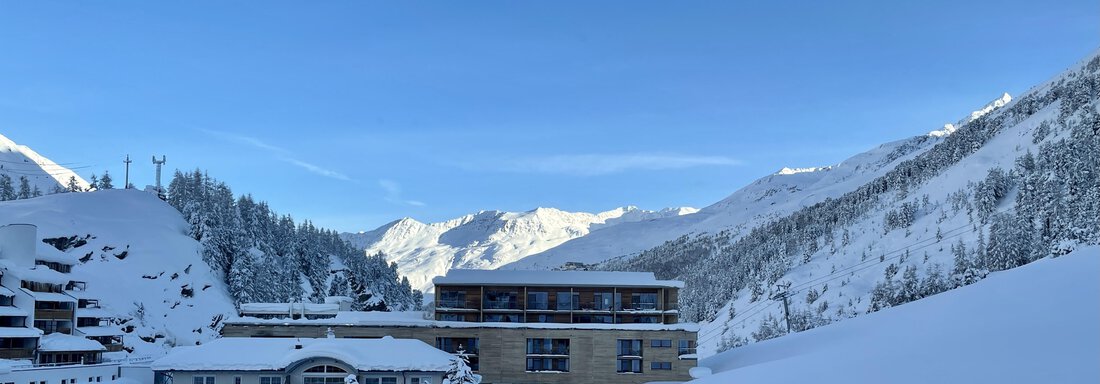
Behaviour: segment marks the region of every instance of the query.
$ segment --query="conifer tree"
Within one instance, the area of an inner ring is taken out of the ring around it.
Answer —
[[[33,193],[31,187],[30,187],[28,178],[25,176],[20,176],[19,183],[19,187],[18,194],[17,198],[21,199],[25,199],[33,197]]]

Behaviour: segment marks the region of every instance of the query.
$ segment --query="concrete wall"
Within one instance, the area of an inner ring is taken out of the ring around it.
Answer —
[[[679,360],[676,346],[680,339],[697,340],[697,332],[677,331],[574,330],[566,329],[483,328],[386,327],[364,326],[332,326],[337,337],[379,338],[387,335],[397,338],[418,339],[434,346],[438,337],[479,338],[479,372],[483,377],[483,383],[567,384],[572,383],[638,384],[653,381],[689,381],[688,370],[696,366],[696,360]],[[569,338],[570,373],[540,373],[526,372],[526,342],[527,338]],[[328,325],[249,325],[227,324],[222,331],[224,337],[324,337]],[[617,353],[618,339],[642,339],[642,374],[616,373]],[[650,362],[670,362],[673,370],[655,371],[650,369]],[[671,348],[653,348],[650,341],[655,339],[671,340]]]
[[[37,234],[37,227],[31,224],[10,224],[8,225],[0,226],[0,258],[13,262],[16,266],[25,267],[32,267],[35,265]]]
[[[100,364],[98,365],[73,365],[49,367],[27,368],[17,368],[8,373],[0,374],[0,383],[31,384],[60,384],[62,379],[68,383],[75,378],[77,384],[104,382],[117,378],[119,374],[119,364]]]

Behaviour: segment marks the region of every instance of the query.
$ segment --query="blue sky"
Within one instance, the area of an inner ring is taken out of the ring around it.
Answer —
[[[653,209],[669,206],[706,206],[778,168],[828,165],[884,142],[931,131],[1004,93],[1019,94],[1086,56],[1100,46],[1100,1],[1030,1],[630,2],[376,2],[354,1],[298,2],[0,2],[0,133],[61,163],[72,163],[82,175],[108,170],[121,177],[124,154],[136,159],[131,173],[138,185],[152,184],[151,154],[167,154],[169,169],[205,169],[239,192],[250,192],[286,213],[345,231],[369,229],[404,216],[433,222],[484,209],[527,210],[542,206],[594,212],[628,204]]]

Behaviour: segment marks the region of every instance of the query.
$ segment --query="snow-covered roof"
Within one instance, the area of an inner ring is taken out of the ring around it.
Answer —
[[[103,345],[96,341],[79,336],[75,336],[61,333],[52,333],[41,337],[39,343],[39,350],[45,352],[85,351],[107,351]]]
[[[37,328],[25,327],[0,327],[0,337],[17,338],[33,338],[40,337],[43,332]]]
[[[15,296],[15,293],[11,290],[5,287],[1,286],[0,287],[0,296],[6,296],[10,297]]]
[[[45,266],[40,265],[29,268],[16,266],[4,260],[0,260],[0,268],[21,280],[37,282],[41,283],[58,284],[62,285],[67,284],[70,280],[70,276],[53,270]]]
[[[237,318],[226,321],[227,324],[253,325],[302,325],[329,326],[399,327],[467,328],[518,328],[541,329],[574,329],[597,330],[637,330],[641,331],[664,330],[697,332],[699,328],[698,324],[692,323],[661,324],[641,323],[614,324],[592,323],[522,323],[442,321],[425,319],[425,312],[419,311],[397,312],[373,312],[341,311],[334,318],[320,319],[263,319],[247,317]]]
[[[0,306],[0,316],[28,316],[27,312],[19,308],[10,306]]]
[[[451,269],[446,276],[438,276],[433,279],[434,285],[475,285],[498,286],[591,286],[614,287],[664,287],[681,288],[685,285],[682,281],[666,280],[658,280],[652,272],[579,271],[502,270]]]
[[[64,302],[72,302],[74,303],[78,301],[74,298],[65,294],[52,292],[38,292],[32,291],[25,289],[21,290],[33,297],[37,301]]]
[[[239,306],[242,313],[255,314],[287,314],[293,309],[294,313],[302,313],[303,309],[308,314],[336,314],[339,310],[339,304],[324,304],[302,303],[244,303]]]
[[[410,339],[396,339],[388,336],[378,339],[331,338],[220,338],[198,346],[176,347],[168,355],[153,362],[151,366],[154,371],[245,371],[282,370],[297,362],[312,358],[322,357],[335,359],[350,365],[361,371],[416,371],[439,372],[447,371],[453,356],[418,340]]]
[[[328,296],[324,298],[325,304],[337,304],[344,302],[351,302],[355,300],[350,297],[346,296]]]
[[[37,242],[36,247],[36,255],[34,259],[49,262],[54,262],[69,265],[74,265],[78,262],[77,258],[72,255],[64,253],[45,243]]]
[[[90,326],[86,327],[78,327],[77,330],[79,333],[85,336],[97,337],[104,336],[119,336],[123,335],[122,330],[116,327],[104,326]]]

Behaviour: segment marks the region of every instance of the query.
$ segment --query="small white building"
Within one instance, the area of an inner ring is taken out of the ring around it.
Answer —
[[[388,336],[378,339],[335,338],[331,336],[326,338],[220,338],[199,346],[177,347],[166,356],[152,363],[158,384],[344,384],[350,375],[360,384],[441,384],[455,357],[418,340],[393,338]]]

